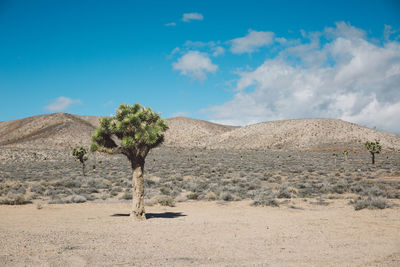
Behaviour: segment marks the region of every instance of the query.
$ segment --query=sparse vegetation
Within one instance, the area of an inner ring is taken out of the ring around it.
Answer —
[[[146,203],[160,204],[157,199],[162,196],[168,197],[175,202],[194,200],[223,201],[252,200],[255,205],[288,205],[297,198],[327,199],[346,198],[350,197],[366,199],[374,197],[386,198],[389,204],[391,199],[400,199],[400,180],[385,178],[400,174],[400,154],[390,154],[389,159],[382,162],[376,162],[374,168],[365,165],[365,161],[369,159],[367,154],[353,153],[350,159],[335,167],[331,152],[303,152],[300,157],[291,153],[290,165],[287,162],[289,153],[282,151],[253,151],[241,150],[242,160],[235,150],[179,149],[163,147],[149,152],[146,164],[145,195]],[[17,153],[28,153],[32,156],[32,151],[13,148],[16,160],[4,164],[0,162],[0,199],[7,198],[8,194],[20,194],[26,199],[50,203],[72,203],[71,196],[78,195],[85,197],[87,202],[96,199],[113,199],[130,200],[133,194],[129,161],[124,161],[123,155],[115,154],[108,155],[98,154],[96,162],[102,161],[102,167],[87,173],[87,177],[73,175],[76,164],[69,151],[47,154],[51,161],[27,161],[22,164]],[[198,157],[196,161],[188,161],[195,153]],[[316,199],[309,202],[318,202]]]
[[[355,210],[359,210],[367,208],[370,209],[384,209],[390,207],[390,206],[386,198],[379,196],[370,196],[366,197],[361,197],[355,200],[356,201],[352,201],[349,203],[354,205]]]
[[[18,194],[9,193],[8,195],[4,197],[0,197],[0,204],[9,205],[21,205],[25,204],[32,203],[31,201],[26,199],[24,195],[20,193]]]

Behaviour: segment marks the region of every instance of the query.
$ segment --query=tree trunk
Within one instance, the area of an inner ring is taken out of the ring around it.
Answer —
[[[133,186],[133,203],[131,215],[132,216],[136,219],[140,220],[144,220],[146,219],[145,215],[144,202],[144,179],[143,175],[144,169],[144,160],[143,163],[136,163],[132,164],[133,174],[132,184]]]
[[[375,153],[371,153],[372,163],[373,164],[375,164]]]

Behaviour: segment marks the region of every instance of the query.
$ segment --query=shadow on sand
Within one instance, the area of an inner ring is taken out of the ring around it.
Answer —
[[[161,218],[170,218],[168,219],[174,218],[188,216],[179,212],[164,212],[162,213],[146,213],[146,219]],[[113,217],[127,217],[131,215],[128,213],[117,213],[110,216]]]

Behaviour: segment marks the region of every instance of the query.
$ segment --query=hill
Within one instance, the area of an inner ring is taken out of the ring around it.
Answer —
[[[400,136],[363,127],[356,124],[334,119],[301,119],[266,122],[242,127],[227,126],[190,118],[178,117],[167,119],[170,128],[166,133],[166,137],[164,145],[172,147],[203,147],[215,149],[277,149],[297,151],[343,151],[344,149],[363,150],[363,143],[368,140],[379,140],[385,151],[400,151]],[[97,126],[101,117],[91,116],[80,116],[63,113],[50,114],[30,117],[14,121],[0,122],[0,146],[42,147],[40,148],[62,147],[89,146],[92,133]]]
[[[89,146],[91,141],[91,136],[94,130],[99,124],[101,117],[95,116],[80,116],[64,113],[55,113],[30,117],[12,121],[0,122],[0,145],[6,146],[49,147],[62,147]],[[176,118],[167,119],[169,127],[166,133],[165,145],[169,146],[188,147],[198,146],[200,142],[204,139],[221,134],[236,128],[232,126],[226,126],[189,118],[178,117]]]
[[[90,122],[75,115],[63,113],[56,113],[54,114],[50,114],[35,116],[17,120],[2,122],[0,124],[0,145],[28,146],[30,147],[34,146],[47,147],[61,146],[62,147],[71,147],[81,145],[88,145],[90,142],[90,138],[92,133],[95,128]]]
[[[363,127],[353,123],[335,119],[295,119],[260,123],[239,128],[205,140],[201,145],[213,148],[252,149],[278,149],[300,151],[342,151],[347,148],[359,150],[363,148],[363,144],[367,141],[379,140],[385,150],[400,150],[400,136]]]
[[[169,146],[188,147],[197,147],[202,146],[205,140],[229,132],[239,127],[231,126],[227,126],[213,123],[201,120],[194,119],[181,117],[167,119],[169,127],[169,130],[167,130],[165,138],[165,145]]]

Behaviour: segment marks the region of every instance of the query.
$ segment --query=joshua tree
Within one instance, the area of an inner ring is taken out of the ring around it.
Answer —
[[[338,155],[337,153],[333,153],[332,155],[334,159],[335,165],[336,166]]]
[[[86,157],[87,151],[84,147],[78,147],[73,149],[72,154],[74,156],[75,160],[80,162],[82,165],[82,170],[84,177],[85,175],[85,161],[89,160],[88,159],[87,155]]]
[[[379,154],[381,151],[382,147],[379,143],[378,141],[373,142],[367,141],[364,145],[366,149],[370,152],[371,156],[372,164],[375,164],[375,154]]]
[[[344,150],[342,153],[344,156],[346,162],[348,158],[349,150],[348,149]]]
[[[115,116],[101,119],[100,125],[95,131],[92,137],[91,151],[107,152],[111,154],[116,153],[125,155],[130,162],[133,173],[133,178],[132,182],[133,188],[133,205],[131,214],[137,219],[145,219],[144,198],[144,176],[143,178],[145,159],[149,151],[161,144],[164,140],[164,133],[168,128],[167,122],[160,118],[159,114],[155,113],[152,109],[143,107],[139,103],[132,106],[121,104],[118,109]]]

